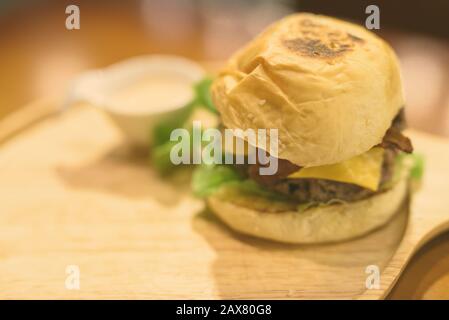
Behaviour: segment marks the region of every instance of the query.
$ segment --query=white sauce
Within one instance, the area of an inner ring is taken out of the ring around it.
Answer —
[[[190,102],[193,97],[193,89],[192,80],[181,74],[163,72],[165,73],[154,73],[145,75],[125,86],[120,87],[109,96],[108,100],[112,102],[115,110],[127,113],[136,113],[157,112],[175,109],[183,106]]]

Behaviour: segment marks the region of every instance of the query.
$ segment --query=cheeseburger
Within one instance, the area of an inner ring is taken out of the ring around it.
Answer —
[[[404,99],[398,60],[391,47],[375,34],[357,25],[326,16],[300,13],[285,18],[272,25],[233,56],[211,85],[212,100],[220,114],[223,127],[231,129],[278,129],[278,146],[277,150],[278,170],[274,175],[261,175],[259,169],[262,164],[232,164],[210,167],[194,176],[197,183],[202,179],[214,180],[213,187],[204,193],[210,208],[217,216],[234,230],[253,236],[289,243],[313,243],[339,241],[359,236],[383,225],[395,214],[408,198],[410,169],[401,159],[413,151],[411,142],[402,132],[405,126],[404,113]],[[269,153],[268,145],[256,145]]]

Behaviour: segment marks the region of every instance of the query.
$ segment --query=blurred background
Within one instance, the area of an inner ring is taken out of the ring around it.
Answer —
[[[306,11],[336,16],[364,25],[366,17],[365,8],[372,3],[380,7],[380,30],[375,31],[390,42],[397,52],[401,61],[407,100],[407,114],[410,127],[449,137],[449,1],[442,0],[386,1],[262,0],[245,1],[241,0],[132,0],[128,1],[108,0],[46,1],[0,0],[0,119],[29,102],[42,97],[63,94],[68,81],[75,75],[87,69],[103,67],[128,57],[151,53],[169,53],[182,55],[200,61],[222,61],[271,22],[295,11]],[[445,235],[427,246],[416,256],[391,294],[390,298],[449,297],[449,236]],[[66,17],[65,8],[71,4],[79,5],[81,21],[81,30],[67,30],[65,24]]]
[[[2,94],[0,101],[0,117],[36,98],[60,92],[72,76],[86,69],[102,67],[127,57],[149,53],[173,53],[199,60],[223,60],[270,23],[289,13],[297,11],[308,11],[336,16],[351,20],[363,25],[367,16],[364,9],[371,3],[380,7],[381,24],[378,33],[389,41],[397,51],[401,59],[408,103],[407,108],[409,122],[412,127],[443,135],[449,135],[449,42],[449,27],[447,17],[449,10],[449,0],[417,0],[408,3],[391,1],[259,0],[248,1],[240,0],[133,0],[127,1],[107,0],[88,1],[22,0],[1,0],[0,5],[0,86]],[[65,7],[70,4],[78,4],[81,14],[81,30],[67,30],[65,26]]]

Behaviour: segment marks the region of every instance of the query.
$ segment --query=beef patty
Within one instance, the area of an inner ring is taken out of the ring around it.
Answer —
[[[353,201],[359,200],[370,196],[376,193],[376,192],[357,185],[341,182],[329,180],[308,178],[309,179],[279,179],[273,184],[269,185],[265,185],[268,189],[287,195],[299,202],[307,202],[311,201],[318,202],[327,202],[332,200]],[[381,189],[385,183],[393,177],[394,161],[396,154],[395,150],[387,149],[385,151],[379,188]]]

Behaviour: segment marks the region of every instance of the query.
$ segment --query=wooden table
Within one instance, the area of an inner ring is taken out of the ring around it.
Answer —
[[[415,248],[431,236],[449,226],[449,200],[440,193],[446,181],[445,159],[449,159],[449,142],[426,135],[413,133],[414,142],[427,156],[429,167],[423,189],[414,198],[410,216],[404,207],[386,227],[356,240],[331,245],[313,246],[288,246],[242,236],[232,232],[210,214],[202,201],[191,196],[188,169],[169,178],[159,176],[149,164],[145,155],[127,147],[120,133],[103,113],[89,106],[78,106],[62,113],[58,111],[59,102],[42,100],[34,103],[1,122],[0,172],[0,245],[3,249],[0,253],[0,298],[127,298],[327,298],[382,298],[396,280]],[[376,266],[381,273],[381,290],[366,290],[367,266]],[[445,281],[433,278],[430,286],[423,296],[428,297],[444,292]],[[72,272],[80,275],[80,290],[71,290]]]
[[[130,56],[154,52],[170,52],[197,59],[212,58],[206,56],[201,38],[201,26],[197,25],[192,31],[189,40],[176,43],[162,41],[153,30],[149,30],[140,16],[138,3],[135,1],[125,9],[116,2],[107,7],[92,5],[86,7],[88,2],[82,1],[82,29],[77,31],[67,31],[64,25],[65,2],[55,1],[51,5],[31,7],[23,10],[15,10],[10,14],[2,16],[0,23],[0,67],[2,71],[0,78],[0,86],[2,94],[0,101],[0,118],[25,105],[29,106],[24,112],[14,115],[0,125],[0,141],[21,129],[26,124],[45,117],[48,111],[26,103],[41,97],[61,93],[70,79],[79,72],[91,68],[104,66]],[[449,298],[449,235],[444,235],[427,245],[414,256],[389,298]],[[426,123],[420,127],[429,128],[438,124],[437,132],[449,132],[444,126],[444,120],[438,112],[426,118]],[[419,114],[414,118],[420,120]],[[20,235],[19,228],[16,236]]]

